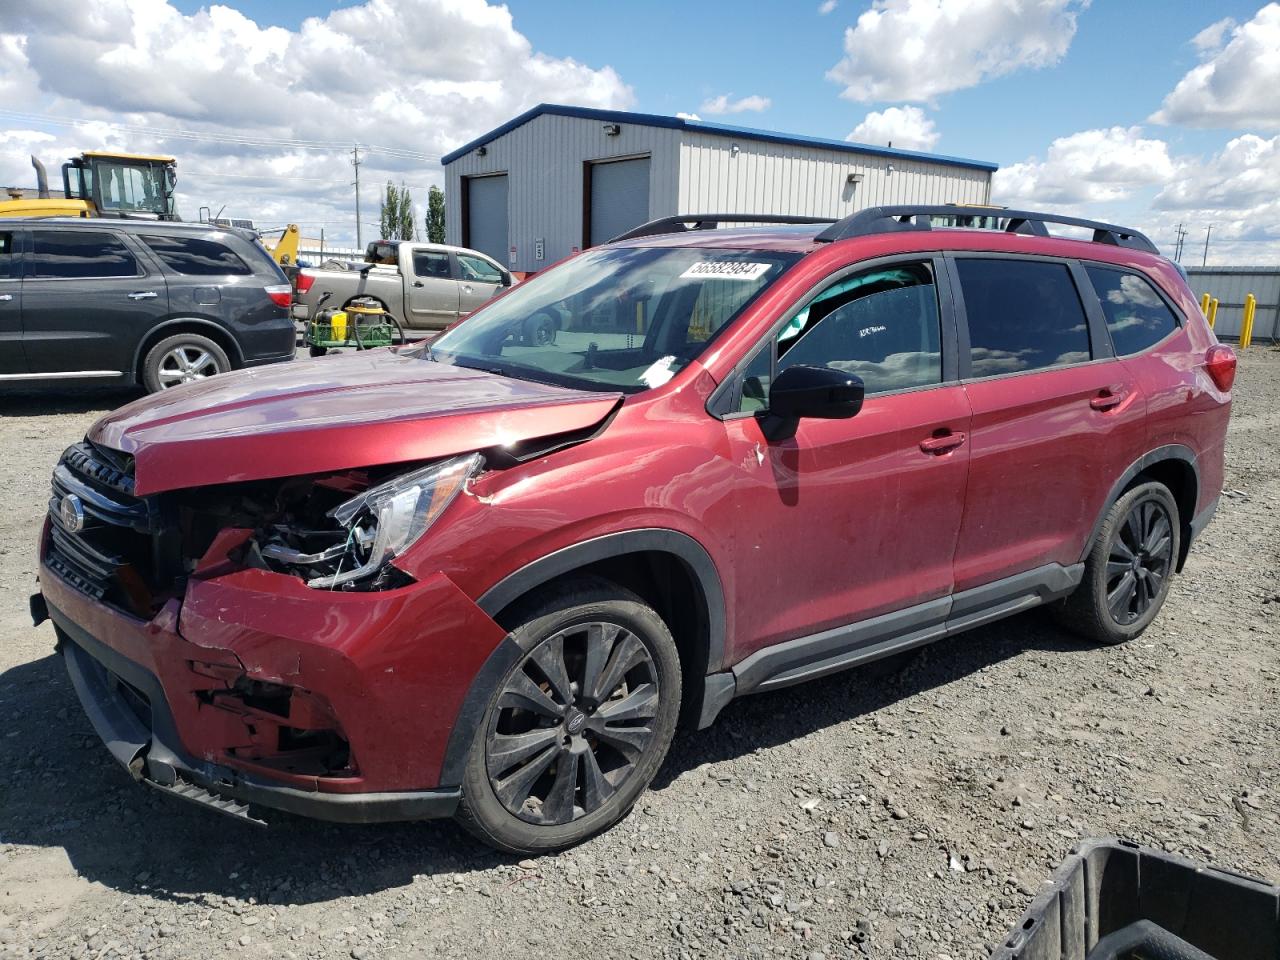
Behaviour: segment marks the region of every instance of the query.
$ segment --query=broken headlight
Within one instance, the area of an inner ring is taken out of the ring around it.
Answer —
[[[335,541],[313,552],[289,544],[296,532],[283,530],[262,548],[262,557],[298,571],[312,588],[330,589],[374,577],[422,536],[477,471],[483,460],[478,453],[451,459],[418,469],[366,490],[334,507],[326,513],[340,528]]]

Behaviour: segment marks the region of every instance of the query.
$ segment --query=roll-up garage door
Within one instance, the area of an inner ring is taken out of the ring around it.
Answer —
[[[487,254],[503,264],[507,264],[509,247],[508,220],[508,178],[505,174],[496,176],[472,177],[466,179],[468,234],[464,245]]]
[[[650,158],[591,163],[589,167],[589,188],[590,218],[588,244],[595,246],[649,220]]]

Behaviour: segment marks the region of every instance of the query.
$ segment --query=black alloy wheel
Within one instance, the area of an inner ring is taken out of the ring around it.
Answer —
[[[593,621],[569,626],[540,643],[508,679],[498,701],[485,742],[486,767],[493,792],[508,812],[532,824],[563,825],[598,810],[628,779],[653,740],[661,690],[653,656],[635,635],[617,623]]]
[[[1154,500],[1143,500],[1133,505],[1113,536],[1107,562],[1107,605],[1111,616],[1119,625],[1128,626],[1143,617],[1162,593],[1163,585],[1173,564],[1173,522],[1164,504]]]
[[[488,844],[505,852],[535,854],[571,847],[611,827],[626,816],[653,779],[666,756],[680,713],[682,682],[680,654],[669,627],[653,608],[633,592],[604,579],[587,576],[552,585],[501,614],[500,621],[512,626],[501,650],[515,654],[488,694],[484,714],[474,729],[462,775],[462,798],[456,816],[461,825]]]
[[[1180,554],[1182,531],[1178,507],[1169,488],[1157,481],[1138,482],[1111,505],[1085,558],[1083,577],[1073,593],[1053,608],[1063,626],[1091,640],[1106,644],[1120,644],[1139,636],[1156,617],[1169,592]]]

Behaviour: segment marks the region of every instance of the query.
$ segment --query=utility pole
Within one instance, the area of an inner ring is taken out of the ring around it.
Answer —
[[[1203,256],[1202,257],[1202,267],[1207,264],[1207,254],[1212,226],[1212,223],[1206,228],[1206,233]]]
[[[1184,247],[1185,238],[1188,232],[1180,221],[1176,229],[1176,242],[1174,260],[1180,263]]]
[[[361,163],[358,145],[354,145],[352,152],[352,162],[355,172],[355,181],[354,179],[355,195],[356,232],[357,240],[357,249],[362,249],[360,203],[359,176],[359,167]]]

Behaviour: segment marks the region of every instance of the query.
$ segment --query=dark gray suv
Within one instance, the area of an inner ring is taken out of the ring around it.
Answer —
[[[233,369],[292,359],[295,348],[295,327],[289,315],[291,285],[251,232],[186,223],[54,218],[35,220],[0,220],[0,382],[60,379],[142,384],[152,392]]]

